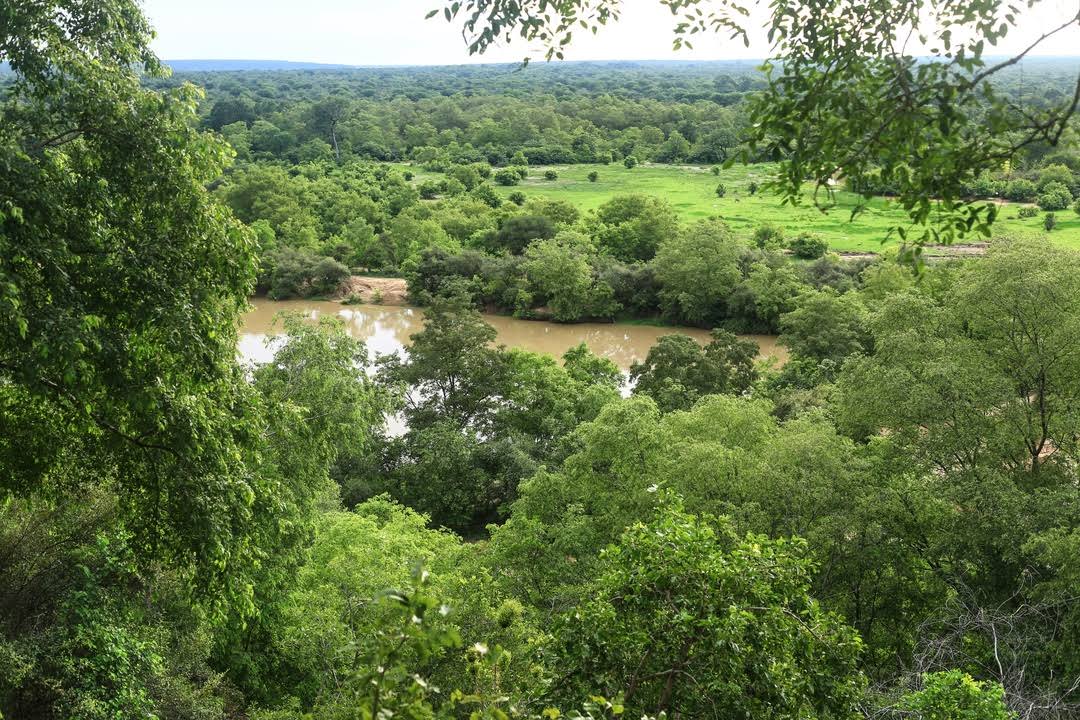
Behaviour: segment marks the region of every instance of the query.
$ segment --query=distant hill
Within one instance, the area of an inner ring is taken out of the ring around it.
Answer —
[[[338,70],[351,69],[357,67],[352,65],[270,60],[189,59],[166,60],[165,64],[171,67],[176,72],[211,72],[287,70]]]

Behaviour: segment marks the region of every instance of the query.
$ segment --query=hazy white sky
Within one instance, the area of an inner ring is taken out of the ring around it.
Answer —
[[[453,64],[467,62],[511,62],[520,60],[529,50],[523,44],[490,50],[483,58],[469,58],[458,30],[440,18],[424,21],[426,12],[441,6],[440,0],[144,0],[144,8],[157,30],[156,50],[163,59],[266,59],[351,64]],[[755,41],[749,49],[720,36],[697,38],[694,50],[672,51],[673,17],[657,0],[624,0],[622,20],[594,37],[583,34],[575,38],[567,59],[716,59],[761,58],[769,53],[764,41]],[[1051,26],[1059,25],[1080,7],[1080,0],[1042,0],[1034,9],[1025,11],[1019,28],[1000,49],[1006,53],[1025,46]],[[1041,45],[1038,55],[1080,55],[1080,29],[1074,27]]]

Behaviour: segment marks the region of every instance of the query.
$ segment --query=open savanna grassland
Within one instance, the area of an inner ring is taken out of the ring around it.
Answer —
[[[641,193],[662,197],[670,203],[684,220],[691,221],[712,216],[720,216],[737,232],[748,236],[760,224],[768,222],[784,227],[789,237],[802,232],[815,233],[826,239],[835,252],[877,253],[896,242],[882,243],[890,227],[905,223],[906,216],[903,209],[883,197],[868,201],[866,210],[851,221],[851,211],[861,199],[858,195],[841,191],[836,193],[837,205],[825,213],[815,208],[809,195],[800,206],[782,205],[777,197],[761,190],[751,196],[748,189],[751,181],[763,186],[775,168],[771,164],[740,165],[721,169],[719,176],[713,174],[710,167],[648,164],[629,169],[614,163],[610,165],[570,165],[529,168],[529,177],[517,186],[495,188],[504,198],[514,191],[521,191],[528,197],[544,197],[569,201],[584,211],[595,209],[615,195]],[[1005,203],[994,227],[994,237],[1044,235],[1042,214],[1024,219],[1016,217],[1019,205]],[[1080,217],[1070,209],[1055,213],[1059,224],[1049,235],[1056,243],[1080,249]],[[417,182],[438,175],[413,169]],[[544,170],[553,169],[559,174],[556,181],[544,179]],[[724,198],[717,197],[716,188],[721,182],[726,186]],[[587,175],[595,170],[599,175],[598,182],[590,182]],[[981,241],[979,237],[971,236],[970,242]]]

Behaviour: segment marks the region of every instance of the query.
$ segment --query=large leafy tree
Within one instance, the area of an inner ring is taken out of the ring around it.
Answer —
[[[571,698],[599,689],[607,695],[620,695],[635,714],[666,713],[682,717],[849,718],[864,686],[857,665],[861,644],[856,633],[819,607],[809,594],[810,570],[803,542],[752,536],[740,539],[728,522],[690,516],[673,507],[664,507],[653,522],[630,526],[617,545],[604,550],[595,596],[565,616],[555,627],[556,689]]]
[[[834,179],[843,175],[857,188],[890,184],[910,218],[910,225],[894,227],[902,239],[913,240],[915,254],[924,242],[948,242],[973,232],[987,234],[997,211],[991,203],[965,203],[964,184],[988,169],[995,169],[1028,146],[1058,143],[1080,101],[1080,74],[1074,92],[1048,103],[1031,104],[996,89],[993,81],[1050,37],[1080,26],[1080,10],[1065,5],[1039,38],[1010,58],[992,57],[995,48],[1016,28],[1022,9],[1007,0],[792,0],[768,3],[757,0],[658,0],[672,11],[675,48],[690,44],[690,38],[713,30],[747,43],[762,30],[768,41],[767,87],[751,104],[748,153],[780,160],[780,172],[772,184],[786,202],[799,202],[806,184],[813,188],[813,202],[824,209],[832,206]],[[445,20],[463,25],[463,37],[471,53],[482,53],[495,44],[518,38],[543,46],[547,58],[563,58],[576,30],[596,32],[618,19],[623,7],[617,0],[456,0],[444,4]],[[763,27],[750,26],[759,8]]]
[[[244,540],[256,518],[254,503],[264,489],[245,461],[255,417],[234,360],[237,319],[252,285],[254,262],[252,237],[204,190],[230,160],[226,144],[195,129],[198,92],[191,85],[160,93],[141,86],[138,72],[162,73],[148,46],[151,33],[135,2],[60,0],[40,3],[6,3],[0,11],[0,60],[9,63],[15,78],[3,91],[0,119],[0,403],[0,494],[59,496],[96,483],[115,491],[139,558],[166,557],[191,567],[198,586],[218,586],[251,552]]]

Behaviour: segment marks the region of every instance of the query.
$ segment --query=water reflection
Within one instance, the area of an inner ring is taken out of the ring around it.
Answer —
[[[274,319],[282,311],[299,312],[313,319],[323,316],[340,316],[351,335],[365,342],[371,355],[397,352],[409,345],[409,337],[423,327],[423,310],[411,307],[364,305],[346,306],[333,302],[307,301],[273,301],[257,298],[252,301],[253,309],[244,316],[238,350],[244,359],[258,363],[268,361],[276,350],[273,341],[268,348],[265,341],[280,331],[280,323],[275,330]],[[661,327],[615,323],[586,323],[570,325],[521,320],[504,316],[486,315],[485,319],[498,333],[497,342],[508,347],[516,347],[560,357],[566,350],[584,341],[595,354],[608,358],[625,371],[635,362],[643,359],[659,337],[677,332],[687,334],[705,344],[709,339],[708,331],[697,329]],[[775,337],[762,335],[745,336],[758,343],[763,357],[772,357],[782,364],[787,358],[786,348],[777,345]]]

